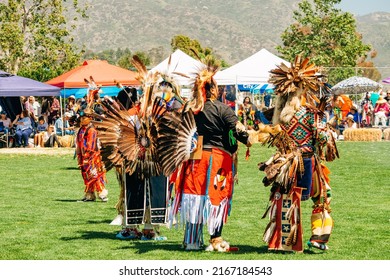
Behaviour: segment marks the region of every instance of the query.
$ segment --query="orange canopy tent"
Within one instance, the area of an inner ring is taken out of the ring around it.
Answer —
[[[124,85],[140,85],[140,83],[135,79],[136,73],[132,71],[110,64],[104,60],[85,60],[82,65],[71,70],[61,75],[46,82],[48,84],[56,86],[62,88],[83,88],[87,87],[87,86],[84,80],[86,77],[88,80],[91,75],[97,84],[101,84],[103,86],[115,86],[114,80],[118,81]]]
[[[92,76],[96,84],[102,86],[103,94],[111,95],[115,95],[120,89],[116,87],[116,81],[126,86],[138,86],[140,85],[139,81],[135,79],[136,73],[132,71],[110,64],[104,60],[85,60],[83,64],[61,75],[46,82],[48,84],[62,88],[61,97],[68,97],[75,94],[76,98],[83,97],[87,92],[88,86],[84,80],[84,79],[88,79]]]

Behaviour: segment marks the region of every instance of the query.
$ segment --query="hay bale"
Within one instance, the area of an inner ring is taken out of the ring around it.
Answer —
[[[382,140],[382,130],[378,128],[360,128],[356,129],[352,128],[348,128],[343,131],[344,140],[347,141],[365,141],[369,142],[380,141]]]
[[[384,140],[390,140],[390,128],[386,128],[383,132],[384,136]]]
[[[74,147],[75,141],[75,135],[66,135],[62,136],[58,136],[59,142],[60,142],[62,147]],[[55,145],[56,147],[56,144]]]

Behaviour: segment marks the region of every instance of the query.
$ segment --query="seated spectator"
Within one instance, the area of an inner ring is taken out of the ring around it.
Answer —
[[[58,136],[67,135],[75,135],[74,126],[70,126],[69,121],[69,120],[72,116],[72,114],[68,112],[66,112],[63,116],[62,118],[58,118],[55,123],[55,131]]]
[[[357,125],[354,119],[354,116],[351,114],[347,116],[345,124],[345,129],[350,128],[357,128]]]
[[[51,125],[49,127],[48,125],[47,131],[44,132],[43,137],[43,146],[46,147],[54,147],[54,143],[58,143],[57,144],[58,147],[62,147],[57,135],[54,131],[54,127],[55,126]]]
[[[16,144],[15,142],[16,147],[20,147],[23,145],[24,147],[28,147],[29,143],[29,138],[32,133],[33,132],[31,119],[29,115],[29,111],[27,110],[23,110],[21,114],[16,116],[15,120],[13,121],[12,125],[17,125],[15,134],[15,138]]]
[[[379,124],[380,122],[382,126],[387,126],[387,117],[389,116],[390,112],[390,107],[389,105],[383,97],[381,95],[377,101],[374,110],[374,117],[375,115],[374,122],[374,126],[379,126]]]
[[[45,120],[44,116],[40,116],[38,120],[38,122],[35,135],[34,136],[34,143],[35,147],[42,147],[43,145],[43,134],[47,131],[48,125],[45,121]]]
[[[7,117],[7,113],[5,111],[1,111],[0,116],[0,123],[3,123],[1,124],[0,125],[0,132],[8,133],[11,127],[11,122],[10,118]]]
[[[353,117],[354,122],[356,123],[357,127],[360,127],[361,121],[361,117],[359,113],[356,105],[352,105],[352,106],[349,113],[348,112],[347,118],[350,115],[354,116]]]

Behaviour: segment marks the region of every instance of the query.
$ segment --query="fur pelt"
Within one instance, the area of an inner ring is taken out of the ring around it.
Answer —
[[[217,237],[210,240],[210,245],[205,249],[208,251],[226,252],[229,251],[230,247],[230,244],[224,240],[223,241],[222,237]]]

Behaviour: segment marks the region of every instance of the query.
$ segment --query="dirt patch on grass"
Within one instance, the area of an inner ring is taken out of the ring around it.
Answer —
[[[75,150],[74,148],[0,148],[0,154],[32,154],[53,155],[59,155],[74,154]]]

